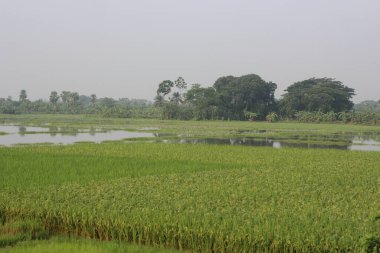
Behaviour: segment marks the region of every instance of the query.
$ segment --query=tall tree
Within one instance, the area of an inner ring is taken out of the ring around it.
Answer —
[[[175,84],[171,81],[169,80],[166,80],[162,81],[159,85],[159,86],[157,90],[157,95],[161,95],[164,96],[168,95],[171,91],[171,89],[174,85]]]
[[[26,102],[27,100],[27,94],[26,89],[25,91],[24,89],[20,91],[19,100],[21,102]]]
[[[173,92],[171,98],[170,96],[170,101],[176,104],[179,104],[183,102],[182,97],[180,93],[181,92]]]
[[[320,111],[324,113],[330,111],[339,112],[351,110],[354,104],[351,99],[355,94],[355,90],[343,85],[341,82],[331,78],[311,78],[306,80],[294,83],[285,90],[286,92],[280,102],[280,106],[282,114],[292,118],[297,111],[307,111],[311,112],[316,111]]]
[[[212,87],[203,88],[198,84],[193,84],[190,90],[185,93],[185,102],[193,107],[193,114],[196,119],[213,119],[216,115],[216,108],[217,102],[215,89]]]
[[[254,74],[250,74],[239,77],[228,76],[217,79],[213,87],[215,88],[218,98],[218,106],[219,114],[225,118],[236,119],[244,119],[245,112],[251,112],[257,114],[259,118],[264,119],[268,113],[275,109],[275,104],[274,93],[277,87],[276,83],[266,82],[259,76]]]
[[[175,79],[174,85],[175,83],[175,86],[178,90],[178,92],[182,100],[182,96],[184,92],[187,88],[187,84],[184,79],[183,77],[178,77],[176,81]]]
[[[174,82],[175,84],[175,88],[176,86],[179,90],[183,90],[187,88],[187,84],[184,79],[183,77],[178,77],[176,81]]]
[[[62,91],[60,95],[61,98],[63,103],[68,104],[70,97],[71,92],[67,91]]]
[[[78,103],[79,99],[79,94],[76,92],[70,92],[69,96],[69,100],[68,101],[70,106],[74,106]]]
[[[59,96],[57,92],[56,91],[52,91],[49,97],[49,100],[51,104],[56,105],[59,99]]]
[[[91,103],[94,104],[96,103],[97,98],[96,94],[92,94],[90,95],[91,99]]]
[[[164,105],[165,101],[165,99],[163,95],[156,95],[154,99],[154,104],[155,106],[159,106],[160,107]]]

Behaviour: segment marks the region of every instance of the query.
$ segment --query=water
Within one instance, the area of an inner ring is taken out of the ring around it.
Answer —
[[[366,151],[380,151],[380,142],[379,134],[373,133],[363,133],[360,135],[355,135],[351,133],[344,133],[327,135],[309,134],[293,134],[289,136],[269,137],[246,137],[224,138],[198,138],[186,135],[177,135],[169,133],[134,132],[119,130],[106,130],[97,128],[83,129],[79,129],[68,127],[53,127],[55,126],[43,127],[20,126],[14,125],[0,125],[0,132],[6,132],[8,135],[0,135],[0,146],[11,146],[17,144],[49,143],[56,144],[70,144],[78,142],[90,142],[99,143],[105,141],[120,140],[134,138],[146,137],[155,142],[168,143],[199,144],[232,145],[255,146],[279,148],[289,147],[306,148],[321,148]],[[266,130],[258,130],[253,133],[266,133]],[[143,130],[157,130],[157,128],[144,128]]]
[[[0,135],[0,146],[11,146],[17,144],[30,144],[41,143],[64,144],[70,144],[78,142],[92,142],[99,143],[105,141],[120,140],[128,138],[153,137],[155,136],[151,133],[131,132],[127,131],[117,130],[108,131],[100,129],[89,129],[81,130],[73,128],[41,127],[36,127],[8,125],[0,125],[0,132],[8,133],[5,135]]]
[[[195,144],[205,144],[228,145],[257,146],[279,148],[289,147],[306,148],[312,148],[335,149],[345,150],[362,151],[380,151],[380,142],[378,142],[373,139],[369,139],[365,141],[359,143],[355,141],[351,141],[348,145],[341,144],[343,145],[334,144],[334,141],[327,142],[323,143],[315,143],[295,142],[300,138],[275,139],[277,138],[264,138],[245,137],[241,138],[202,138],[180,139],[176,139],[158,140],[155,142],[170,143]],[[359,139],[357,136],[352,139]]]

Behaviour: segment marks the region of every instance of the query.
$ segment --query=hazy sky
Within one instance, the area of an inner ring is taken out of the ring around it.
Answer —
[[[30,99],[48,98],[50,91],[70,90],[89,95],[94,93],[101,97],[105,96],[117,98],[121,97],[153,99],[158,83],[166,79],[173,80],[182,75],[188,83],[200,83],[205,86],[211,86],[218,77],[228,75],[259,74],[265,81],[272,81],[278,84],[277,97],[292,83],[312,77],[332,77],[357,90],[356,102],[367,99],[380,100],[380,0],[181,0],[142,0],[138,1],[118,0],[0,0],[0,97],[12,96],[16,100],[21,89],[26,89]]]

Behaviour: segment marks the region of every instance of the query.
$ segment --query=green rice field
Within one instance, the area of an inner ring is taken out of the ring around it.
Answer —
[[[58,247],[64,252],[172,252],[178,251],[199,252],[378,252],[380,245],[380,222],[377,218],[380,214],[380,152],[369,152],[329,149],[280,148],[199,144],[154,143],[138,140],[132,141],[118,141],[98,143],[81,143],[70,145],[25,145],[0,148],[0,252],[55,252]],[[146,127],[153,127],[159,133],[214,137],[257,134],[245,131],[259,129],[273,130],[264,135],[286,136],[290,131],[307,132],[322,136],[356,132],[378,133],[380,129],[372,126],[328,125],[289,123],[165,121],[88,118],[80,119],[74,116],[53,116],[44,115],[36,117],[0,117],[0,122],[39,126],[46,124],[87,128],[93,126],[101,126],[105,128],[137,130]],[[61,235],[68,239],[55,239]]]

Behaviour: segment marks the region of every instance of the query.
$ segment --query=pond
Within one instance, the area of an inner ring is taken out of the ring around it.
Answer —
[[[0,145],[5,146],[10,146],[18,144],[50,143],[57,144],[70,144],[78,142],[92,142],[99,143],[105,141],[121,140],[123,139],[130,138],[153,137],[153,133],[139,132],[135,132],[119,130],[86,129],[67,128],[49,127],[33,127],[27,126],[5,125],[0,125],[0,132],[7,133],[4,135],[0,135]]]
[[[158,128],[148,127],[138,129],[145,132],[137,132],[121,130],[108,130],[99,128],[79,129],[71,127],[62,127],[48,126],[44,127],[9,125],[0,125],[0,132],[7,133],[4,135],[0,135],[0,146],[10,146],[18,144],[50,143],[55,144],[71,144],[79,142],[90,142],[99,143],[105,141],[114,141],[126,139],[141,138],[147,138],[146,141],[162,143],[204,144],[225,145],[262,146],[277,148],[291,147],[304,148],[321,148],[364,151],[380,151],[380,138],[379,133],[340,133],[327,135],[298,133],[290,134],[279,134],[278,136],[266,137],[257,137],[209,138],[199,138],[191,135],[167,133],[157,133]],[[271,133],[265,130],[258,130],[249,132],[255,134],[260,134]],[[245,134],[248,132],[240,132]]]

